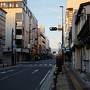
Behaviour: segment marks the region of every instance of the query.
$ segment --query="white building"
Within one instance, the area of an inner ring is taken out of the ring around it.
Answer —
[[[37,21],[35,17],[32,13],[27,6],[27,0],[0,0],[0,7],[4,9],[7,13],[6,18],[6,29],[5,36],[6,34],[5,39],[5,47],[6,49],[9,48],[11,49],[12,47],[12,42],[11,44],[12,38],[12,28],[13,30],[13,47],[16,48],[17,48],[16,51],[18,54],[17,55],[18,59],[20,59],[19,55],[20,56],[21,56],[20,53],[18,53],[19,52],[29,53],[30,46],[29,48],[31,42],[30,38],[31,32],[33,28],[37,28],[38,27],[33,25],[36,23],[37,25]],[[31,19],[34,18],[34,20]]]
[[[90,2],[88,2],[80,4],[79,10],[78,10],[77,14],[74,15],[72,29],[72,43],[71,48],[73,45],[74,51],[72,52],[73,54],[73,65],[75,69],[87,72],[90,72],[90,39],[89,41],[90,37],[90,30],[89,32],[90,28]]]

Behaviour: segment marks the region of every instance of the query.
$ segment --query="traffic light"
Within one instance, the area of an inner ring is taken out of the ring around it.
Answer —
[[[50,31],[55,31],[59,29],[56,27],[50,27],[50,29],[49,27]]]

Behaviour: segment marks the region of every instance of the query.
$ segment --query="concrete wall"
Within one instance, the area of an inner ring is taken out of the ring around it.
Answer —
[[[5,44],[6,48],[9,47],[11,47],[11,37],[12,27],[14,31],[14,39],[15,37],[15,17],[16,13],[22,13],[22,9],[18,8],[17,9],[15,8],[14,10],[14,7],[12,11],[12,7],[11,9],[3,9],[7,12],[6,19],[6,26],[5,37],[6,35],[5,40]]]

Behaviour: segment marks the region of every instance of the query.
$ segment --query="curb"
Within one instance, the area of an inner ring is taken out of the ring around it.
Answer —
[[[81,80],[76,72],[72,70],[66,65],[64,67],[67,74],[75,89],[78,90],[90,90],[90,87],[89,87]]]

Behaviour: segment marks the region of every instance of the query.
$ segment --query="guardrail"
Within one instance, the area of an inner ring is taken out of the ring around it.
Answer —
[[[52,68],[52,69],[48,71],[48,72],[41,82],[40,83],[39,87],[37,87],[39,88],[35,90],[51,90],[51,85],[53,81],[53,74],[55,70],[55,66],[53,67]]]

